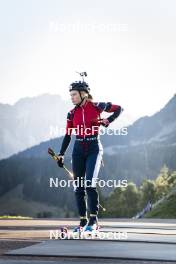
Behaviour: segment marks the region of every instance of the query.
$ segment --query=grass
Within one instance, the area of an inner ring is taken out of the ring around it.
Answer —
[[[176,218],[176,194],[174,193],[173,193],[167,197],[161,204],[159,204],[151,211],[144,216],[147,218],[169,218],[173,219]]]
[[[6,215],[2,215],[1,217],[0,215],[0,219],[34,219],[32,217],[24,216],[19,216],[21,215],[16,216]]]

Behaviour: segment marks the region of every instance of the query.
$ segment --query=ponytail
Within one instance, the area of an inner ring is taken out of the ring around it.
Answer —
[[[82,97],[86,97],[87,102],[88,101],[92,101],[93,100],[93,96],[90,94],[84,91],[81,91],[81,95]]]
[[[90,94],[89,93],[87,99],[91,101],[93,100],[93,96]]]

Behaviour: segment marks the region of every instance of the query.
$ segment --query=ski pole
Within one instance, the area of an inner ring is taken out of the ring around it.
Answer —
[[[106,211],[106,208],[104,207],[99,203],[100,208],[101,207],[104,212]]]
[[[74,180],[74,178],[73,173],[66,168],[64,164],[63,167],[67,172],[70,177],[70,178]]]

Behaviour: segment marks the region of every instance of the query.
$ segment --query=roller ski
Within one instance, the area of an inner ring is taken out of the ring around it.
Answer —
[[[91,216],[88,222],[86,218],[81,218],[80,220],[80,224],[74,228],[74,229],[70,231],[69,229],[65,227],[61,228],[61,233],[60,238],[63,239],[91,239],[98,238],[99,230],[99,228],[97,218],[98,217],[94,216],[92,218]]]
[[[82,237],[81,235],[83,231],[83,228],[86,226],[87,222],[87,218],[85,217],[80,217],[80,224],[74,228],[74,229],[70,231],[67,227],[62,227],[61,230],[60,238],[63,239],[75,239],[73,238],[77,239],[76,238],[78,239]]]
[[[73,235],[81,239],[82,238],[83,230],[87,223],[87,218],[85,217],[80,217],[80,224],[73,229]]]
[[[80,225],[78,226],[73,229],[73,235],[80,239],[87,239],[96,238],[98,236],[99,228],[97,218],[97,216],[90,216],[90,218],[88,222],[86,217],[80,217]]]
[[[84,217],[80,218],[80,225],[74,228],[73,233],[78,235],[76,236],[81,239],[91,238],[96,237],[99,230],[97,218],[96,216],[90,216],[89,222],[88,220],[87,222],[87,218]]]
[[[84,226],[83,230],[83,234],[86,236],[91,237],[89,238],[94,238],[98,237],[99,229],[100,229],[98,223],[97,216],[95,215],[91,215],[88,223]]]
[[[69,239],[82,239],[83,237],[83,228],[79,226],[77,227],[76,227],[72,230],[70,230],[66,227],[62,227],[60,230],[60,236],[59,234],[60,239],[64,240],[64,239],[68,240]]]

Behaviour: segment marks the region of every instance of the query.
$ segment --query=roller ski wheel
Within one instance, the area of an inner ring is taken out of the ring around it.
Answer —
[[[60,238],[63,239],[68,239],[69,232],[67,227],[61,227],[60,232]]]

